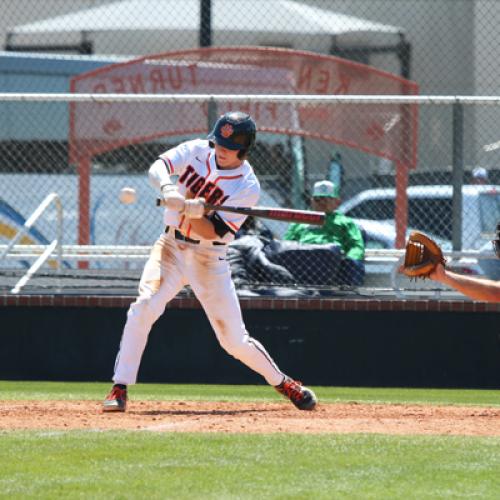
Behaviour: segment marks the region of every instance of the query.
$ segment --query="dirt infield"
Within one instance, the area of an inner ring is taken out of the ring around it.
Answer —
[[[0,430],[40,429],[53,430],[88,429],[97,430],[120,429],[177,432],[271,433],[276,432],[307,433],[373,433],[396,434],[431,434],[489,436],[500,436],[500,408],[477,407],[371,404],[321,404],[312,412],[299,411],[288,403],[267,404],[224,402],[192,402],[174,401],[170,402],[132,401],[126,413],[102,414],[100,402],[86,401],[75,402],[67,401],[0,401]]]

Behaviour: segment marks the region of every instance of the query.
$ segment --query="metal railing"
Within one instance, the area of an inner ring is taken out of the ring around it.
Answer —
[[[399,273],[399,269],[404,261],[405,249],[385,249],[381,250],[373,249],[367,249],[365,252],[365,264],[384,265],[388,266],[390,270],[390,285],[395,294],[399,298],[406,298],[410,292],[400,287],[397,282],[397,278]],[[473,250],[465,251],[443,251],[443,254],[449,264],[477,262],[482,259],[492,259],[493,253],[486,253],[482,250]],[[438,298],[443,290],[437,289],[432,292]],[[419,289],[418,293],[423,292]]]
[[[116,245],[61,245],[61,258],[65,260],[114,260],[118,259],[131,260],[146,260],[149,255],[152,245],[136,246]],[[5,257],[17,260],[37,257],[47,248],[43,245],[17,245],[11,248],[10,253]],[[5,245],[0,245],[0,250],[6,247]]]
[[[58,245],[55,239],[48,247],[43,245],[11,245],[0,245],[1,256],[7,259],[17,260],[38,258],[36,262],[40,262],[35,271],[50,257],[56,258],[58,262],[58,271],[61,271],[61,261],[114,261],[118,260],[140,262],[145,262],[149,256],[152,246],[147,245]],[[443,290],[439,289],[423,290],[414,290],[402,288],[397,281],[399,268],[403,262],[405,249],[365,249],[365,266],[378,266],[389,278],[388,282],[392,292],[399,298],[406,298],[415,294],[431,294],[438,298]],[[472,250],[468,251],[443,251],[444,256],[451,265],[462,261],[477,262],[482,259],[492,259],[492,254],[479,250]],[[27,279],[20,285],[15,285],[19,290],[28,281]],[[30,278],[34,274],[28,272]],[[57,245],[57,253],[54,252]]]
[[[36,260],[22,277],[10,291],[13,294],[17,294],[40,268],[52,255],[56,249],[56,264],[58,273],[61,273],[63,253],[62,246],[63,224],[63,210],[61,200],[57,193],[50,193],[42,202],[33,213],[26,221],[22,227],[14,237],[2,250],[0,257],[0,261],[11,256],[10,252],[15,249],[14,255],[19,258],[16,252],[21,248],[27,249],[28,245],[16,245],[20,240],[30,229],[33,225],[51,204],[54,203],[56,207],[57,217],[57,238],[52,241],[48,246],[43,246],[37,245],[36,247],[41,250],[41,253],[32,253],[24,255],[27,257],[39,256]]]

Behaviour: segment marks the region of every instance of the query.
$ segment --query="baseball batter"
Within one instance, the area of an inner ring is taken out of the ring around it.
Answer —
[[[161,192],[166,207],[164,213],[165,231],[155,243],[141,277],[138,297],[129,309],[115,366],[113,387],[103,404],[103,411],[126,411],[127,386],[135,383],[142,355],[152,326],[164,311],[167,304],[188,283],[202,305],[220,344],[227,352],[264,377],[266,381],[301,410],[312,410],[317,402],[315,394],[309,389],[282,373],[265,348],[246,331],[226,255],[227,247],[246,218],[244,215],[214,211],[205,213],[204,202],[250,207],[257,203],[260,192],[259,183],[246,157],[255,142],[256,130],[255,121],[243,112],[230,112],[220,117],[206,141],[201,139],[185,142],[161,155],[149,169],[150,182]],[[179,177],[175,185],[170,177],[174,175]]]

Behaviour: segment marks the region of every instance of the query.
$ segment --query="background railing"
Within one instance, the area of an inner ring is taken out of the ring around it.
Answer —
[[[19,293],[32,277],[48,260],[55,251],[55,265],[58,274],[57,281],[57,288],[60,289],[59,276],[62,266],[62,247],[63,225],[63,208],[59,196],[55,193],[49,193],[36,209],[24,223],[7,245],[0,250],[0,262],[7,257],[12,257],[13,251],[19,241],[32,229],[34,225],[52,203],[56,209],[57,238],[44,248],[43,246],[41,252],[36,248],[29,246],[29,256],[26,258],[36,258],[35,262],[33,263],[11,290],[11,293]],[[26,253],[27,246],[21,246],[22,250]]]

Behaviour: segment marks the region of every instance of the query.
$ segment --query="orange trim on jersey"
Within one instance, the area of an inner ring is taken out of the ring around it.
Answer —
[[[160,157],[163,161],[167,169],[169,175],[170,175],[174,172],[174,168],[171,162],[168,157],[161,157],[160,155]]]
[[[235,224],[231,222],[224,219],[224,223],[228,224],[230,226],[236,231],[238,231],[240,227]]]
[[[220,176],[213,181],[214,185],[215,185],[221,180],[232,180],[237,179],[243,177],[243,174],[237,174],[239,175],[229,176]],[[237,225],[225,219],[222,220],[228,225],[236,232],[239,230],[240,226]]]

